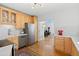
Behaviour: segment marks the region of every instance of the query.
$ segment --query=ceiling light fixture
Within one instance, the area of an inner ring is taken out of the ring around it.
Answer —
[[[33,4],[32,8],[35,9],[33,8],[43,7],[43,5],[39,3],[33,3]]]

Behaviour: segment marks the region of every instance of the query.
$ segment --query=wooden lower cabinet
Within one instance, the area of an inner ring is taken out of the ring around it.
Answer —
[[[8,40],[10,42],[14,44],[15,44],[16,49],[17,51],[19,47],[18,36],[14,36],[16,37],[9,37]]]
[[[67,54],[71,55],[72,49],[72,45],[71,38],[67,37],[65,38],[64,39],[64,49],[66,50],[64,50],[66,54]]]
[[[64,38],[60,37],[55,37],[55,49],[62,52],[64,51]]]
[[[74,56],[78,56],[79,54],[71,38],[69,37],[55,37],[55,44],[54,42],[55,49],[68,55]]]

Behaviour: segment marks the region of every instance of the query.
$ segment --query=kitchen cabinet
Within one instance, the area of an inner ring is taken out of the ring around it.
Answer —
[[[55,45],[55,49],[59,51],[64,52],[64,38],[62,37],[55,37],[55,43],[54,41]]]
[[[21,14],[21,24],[22,28],[24,28],[25,20],[25,14]]]
[[[28,46],[28,42],[27,35],[24,35],[20,36],[16,36],[8,37],[8,41],[13,44],[15,44],[15,47],[17,51],[18,49],[23,47]]]
[[[2,10],[2,23],[5,23],[3,24],[8,23],[9,19],[9,11],[5,10]]]
[[[17,12],[16,15],[16,28],[20,29],[24,28],[24,22],[25,24],[24,15],[21,13]]]
[[[0,23],[2,24],[15,25],[16,17],[16,12],[8,8],[2,7],[0,5],[0,20],[1,22]]]
[[[24,28],[24,24],[27,23],[29,23],[34,24],[35,22],[35,16],[33,16],[26,14],[23,13],[10,8],[4,7],[5,6],[0,6],[0,24],[5,24],[12,25],[16,26],[16,28],[20,29]]]
[[[17,12],[16,15],[16,28],[23,29],[24,28],[24,24],[27,23],[29,23],[28,19],[29,21],[29,15],[28,15],[21,13]]]
[[[28,16],[28,23],[31,23],[31,18],[32,20],[31,16]]]
[[[38,40],[38,22],[37,24],[38,21],[36,16],[25,14],[19,11],[9,8],[2,6],[0,6],[0,24],[2,25],[3,24],[8,25],[6,24],[10,25],[14,25],[17,29],[22,29],[26,26],[23,25],[26,23],[30,24],[34,24],[35,26],[34,34],[35,36],[35,42],[39,41]],[[4,23],[4,21],[5,21],[5,22]]]
[[[25,47],[28,46],[28,42],[27,35],[22,35],[24,36],[19,36],[19,48]]]
[[[55,49],[66,54],[71,55],[72,49],[72,45],[71,38],[70,37],[66,37],[58,36],[56,37],[55,38],[55,43],[54,43],[55,45]]]
[[[9,37],[8,40],[10,42],[16,45],[15,46],[15,47],[17,51],[19,47],[18,36],[13,36],[15,37]]]
[[[34,19],[35,21],[34,17],[36,16],[30,16],[29,22],[32,23],[34,23]]]
[[[11,16],[10,20],[11,18],[10,22],[15,25],[16,21],[16,13],[12,12],[11,13],[11,14],[10,18]]]
[[[16,26],[15,24],[16,28],[21,28],[21,15],[18,11],[16,14]]]
[[[72,44],[71,40],[73,40],[69,37],[65,37],[64,39],[64,43],[65,51],[66,54],[71,54],[72,50]]]
[[[54,41],[55,50],[57,50],[64,53],[68,55],[76,56],[79,55],[79,54],[71,38],[69,37],[62,37],[62,38],[58,36],[56,37],[55,38],[55,43]]]
[[[29,15],[27,17],[28,23],[34,24],[35,22],[35,17],[37,16],[33,16]]]
[[[25,23],[29,23],[30,15],[25,15]]]
[[[9,18],[8,23],[10,23],[10,24],[15,26],[16,22],[16,11],[9,9]]]

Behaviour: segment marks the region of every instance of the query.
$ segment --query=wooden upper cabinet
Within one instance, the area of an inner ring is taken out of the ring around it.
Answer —
[[[25,20],[25,15],[23,14],[21,14],[21,24],[22,28],[24,28]]]
[[[27,18],[26,22],[33,24],[37,23],[37,17],[35,16],[27,15],[26,18]]]
[[[21,23],[21,13],[17,12],[16,15],[16,28],[22,28]]]
[[[14,9],[7,8],[2,6],[2,8],[0,5],[0,24],[4,24],[13,25],[17,27],[15,28],[22,28],[20,29],[24,28],[24,24],[27,23],[35,24],[35,22],[38,23],[35,21],[35,19],[36,21],[35,16],[30,16],[32,15],[25,14],[21,12],[13,10]]]
[[[16,23],[16,13],[12,12],[11,15],[11,17],[10,20],[11,18],[10,22],[14,24]]]
[[[17,11],[16,18],[16,28],[20,28],[20,29],[24,28],[24,24],[26,23],[25,19],[26,20],[25,16],[26,15],[18,12]]]
[[[8,24],[15,25],[16,17],[16,12],[10,9],[4,7],[0,7],[0,23],[3,24]]]
[[[34,23],[34,19],[35,21],[34,16],[31,16],[31,18],[30,22],[33,23]]]
[[[8,10],[4,10],[3,8],[2,13],[2,22],[3,24],[7,24],[9,20],[9,11]]]
[[[31,16],[28,15],[28,23],[31,23]]]
[[[27,15],[24,16],[25,22],[26,23],[28,23],[29,16]]]
[[[28,23],[34,23],[34,16],[29,16]]]
[[[14,25],[16,24],[16,12],[12,10],[9,10],[9,21],[8,22]]]

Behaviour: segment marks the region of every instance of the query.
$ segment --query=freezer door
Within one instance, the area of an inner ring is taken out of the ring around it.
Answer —
[[[28,24],[28,28],[29,34],[29,44],[33,44],[35,41],[35,28],[34,24]]]

